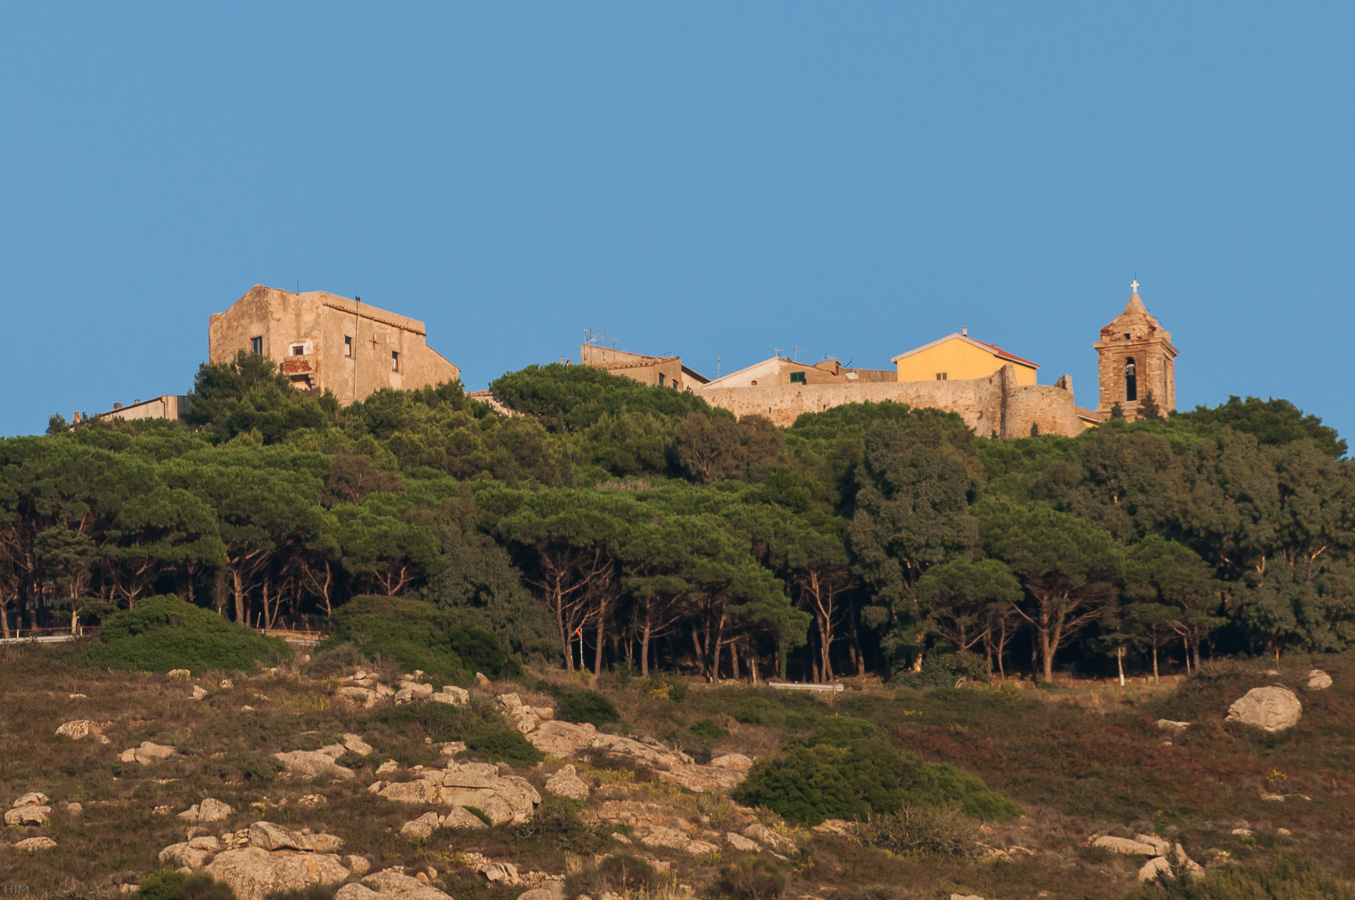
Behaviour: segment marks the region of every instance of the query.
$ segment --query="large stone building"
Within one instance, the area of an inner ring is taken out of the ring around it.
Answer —
[[[317,392],[329,390],[344,403],[360,400],[383,388],[418,389],[460,379],[460,369],[428,346],[424,323],[361,303],[360,298],[350,299],[323,292],[294,293],[257,285],[224,312],[209,317],[209,360],[214,363],[231,362],[241,350],[271,358],[296,387]]]
[[[1098,376],[1100,391],[1097,413],[1102,419],[1107,418],[1118,403],[1128,420],[1138,418],[1141,403],[1150,395],[1163,414],[1175,411],[1174,361],[1179,352],[1171,343],[1171,336],[1146,309],[1138,293],[1138,283],[1135,279],[1131,286],[1133,293],[1124,311],[1101,330],[1100,341],[1093,345],[1098,355]]]

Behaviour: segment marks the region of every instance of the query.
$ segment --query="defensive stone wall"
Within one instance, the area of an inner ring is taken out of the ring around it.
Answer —
[[[939,381],[849,384],[789,385],[697,389],[697,393],[713,406],[727,410],[738,416],[761,415],[781,427],[790,427],[801,414],[819,412],[846,404],[864,402],[901,402],[917,408],[934,408],[956,413],[980,436],[1026,437],[1036,425],[1039,433],[1074,436],[1086,427],[1077,414],[1072,392],[1057,386],[1017,386],[1014,368],[1009,364],[997,373],[985,378]]]

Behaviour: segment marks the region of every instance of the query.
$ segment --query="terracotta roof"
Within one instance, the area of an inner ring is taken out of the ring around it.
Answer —
[[[906,352],[892,358],[891,362],[897,363],[901,359],[939,345],[953,339],[958,339],[991,353],[999,358],[1033,368],[1039,368],[1038,364],[1009,352],[989,343],[983,342],[961,333],[952,333],[952,334]]]

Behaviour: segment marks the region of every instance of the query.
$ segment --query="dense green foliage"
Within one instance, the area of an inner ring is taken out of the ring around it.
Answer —
[[[396,660],[406,671],[423,670],[426,677],[437,683],[469,684],[477,671],[496,679],[520,674],[520,665],[499,636],[472,610],[443,610],[417,601],[394,597],[365,596],[356,598],[334,612],[326,649],[349,642],[365,655]]]
[[[966,815],[983,820],[1002,820],[1022,812],[1019,807],[972,776],[946,764],[927,763],[912,754],[897,749],[864,720],[841,717],[824,720],[798,745],[758,760],[734,796],[741,803],[769,808],[788,820],[813,825],[828,819],[858,819],[895,815],[906,805],[925,808],[957,804]]]
[[[167,422],[54,424],[48,437],[0,440],[0,626],[75,626],[169,591],[245,626],[310,625],[450,681],[516,671],[509,655],[577,670],[676,670],[716,679],[825,681],[873,672],[938,686],[1025,670],[1045,681],[1067,666],[1085,672],[1191,670],[1212,654],[1339,650],[1355,643],[1355,482],[1340,436],[1283,400],[1232,399],[1220,407],[1130,423],[1118,418],[1077,438],[1042,436],[1004,441],[973,435],[955,415],[890,403],[853,405],[803,416],[789,429],[712,410],[698,397],[579,366],[533,366],[494,381],[496,400],[521,415],[502,416],[453,385],[407,392],[383,391],[349,406],[293,390],[266,360],[243,355],[231,364],[202,367],[190,398],[190,428]],[[437,640],[421,649],[415,633],[429,628]]]
[[[588,723],[599,726],[619,721],[619,714],[613,702],[603,694],[594,691],[556,688],[553,693],[557,701],[557,717],[565,721],[575,723]]]
[[[365,727],[383,727],[425,738],[436,744],[458,741],[466,743],[468,756],[487,762],[505,762],[511,765],[525,767],[543,760],[543,755],[515,729],[508,725],[496,712],[433,702],[404,704],[381,708],[367,715],[363,721]]]
[[[104,626],[98,643],[75,652],[74,659],[81,664],[113,669],[166,672],[176,669],[186,669],[197,675],[208,669],[252,671],[257,663],[275,661],[291,656],[290,650],[281,639],[265,636],[225,620],[215,614],[170,595],[150,598],[141,602],[135,608],[114,614]]]
[[[728,900],[773,900],[784,893],[788,880],[787,875],[776,863],[762,856],[744,856],[721,868],[719,875],[711,886],[711,896]]]
[[[203,872],[189,874],[173,869],[159,869],[149,873],[143,877],[133,897],[139,900],[235,900],[235,894],[228,884],[216,881]]]

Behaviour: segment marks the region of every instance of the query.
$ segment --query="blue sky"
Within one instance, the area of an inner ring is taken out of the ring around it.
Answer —
[[[3,4],[0,26],[0,434],[41,432],[49,416],[187,390],[207,350],[207,319],[256,284],[340,293],[426,321],[431,344],[461,367],[470,390],[509,370],[576,354],[584,327],[604,329],[628,350],[678,353],[698,372],[730,372],[787,347],[885,369],[891,356],[959,329],[1041,363],[1042,384],[1071,373],[1079,404],[1096,406],[1094,340],[1127,301],[1131,279],[1178,346],[1178,406],[1220,403],[1231,394],[1285,397],[1351,436],[1355,428],[1346,361],[1355,224],[1354,9],[1350,4],[588,3]]]

